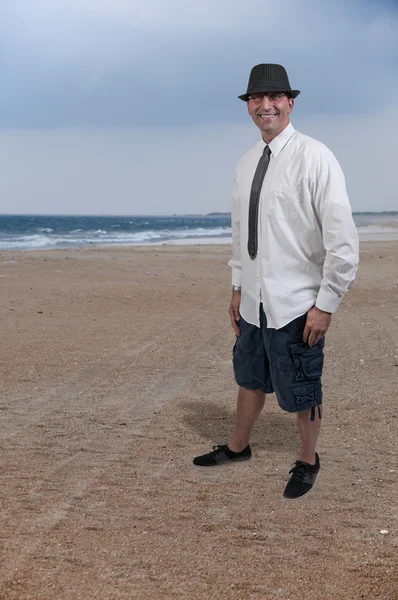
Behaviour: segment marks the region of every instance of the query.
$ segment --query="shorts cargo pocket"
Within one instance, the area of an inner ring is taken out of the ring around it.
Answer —
[[[310,407],[315,405],[315,403],[318,405],[322,403],[322,387],[320,381],[314,381],[313,383],[309,383],[298,385],[293,385],[293,393],[295,400],[296,405],[298,408],[303,407]]]
[[[294,381],[299,382],[309,381],[321,378],[324,358],[323,351],[323,343],[310,347],[304,341],[303,342],[290,344],[290,349],[294,365]]]

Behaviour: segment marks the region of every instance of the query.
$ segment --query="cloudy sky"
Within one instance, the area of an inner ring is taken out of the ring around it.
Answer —
[[[354,211],[398,210],[395,140],[398,134],[398,4],[396,0],[320,2],[316,0],[244,0],[150,0],[14,0],[0,5],[0,76],[2,82],[0,100],[0,213],[132,214],[198,213],[229,210],[233,171],[237,158],[260,138],[238,95],[245,92],[251,67],[260,62],[280,62],[287,68],[292,86],[303,91],[296,102],[292,120],[296,128],[325,142],[335,153],[344,169]]]

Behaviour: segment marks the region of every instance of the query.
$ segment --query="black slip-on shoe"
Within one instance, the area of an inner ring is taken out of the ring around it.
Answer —
[[[223,445],[219,445],[213,446],[213,451],[196,457],[192,460],[195,467],[212,467],[244,461],[251,459],[251,450],[249,445],[240,452],[237,453],[233,452],[229,449],[227,444]]]
[[[292,468],[289,473],[291,476],[287,484],[283,493],[283,498],[291,500],[301,498],[308,494],[314,486],[320,470],[320,462],[318,454],[316,452],[316,464],[314,465],[301,461],[296,461],[295,467]]]

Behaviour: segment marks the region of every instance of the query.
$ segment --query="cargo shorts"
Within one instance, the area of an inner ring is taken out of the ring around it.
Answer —
[[[322,405],[322,387],[321,380],[324,358],[323,350],[325,341],[324,337],[315,345],[311,347],[301,340],[306,321],[307,313],[297,318],[280,329],[268,328],[266,316],[261,305],[260,310],[260,327],[248,323],[241,317],[238,323],[240,334],[237,338],[233,350],[233,366],[235,379],[238,385],[249,390],[260,390],[267,394],[275,392],[279,406],[284,410],[290,412],[299,412]]]

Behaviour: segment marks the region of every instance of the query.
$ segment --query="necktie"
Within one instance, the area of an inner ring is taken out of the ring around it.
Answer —
[[[269,164],[271,151],[268,145],[267,145],[258,163],[253,180],[250,195],[249,211],[248,234],[248,251],[251,259],[254,260],[257,254],[258,240],[258,214],[260,194],[264,178]]]

